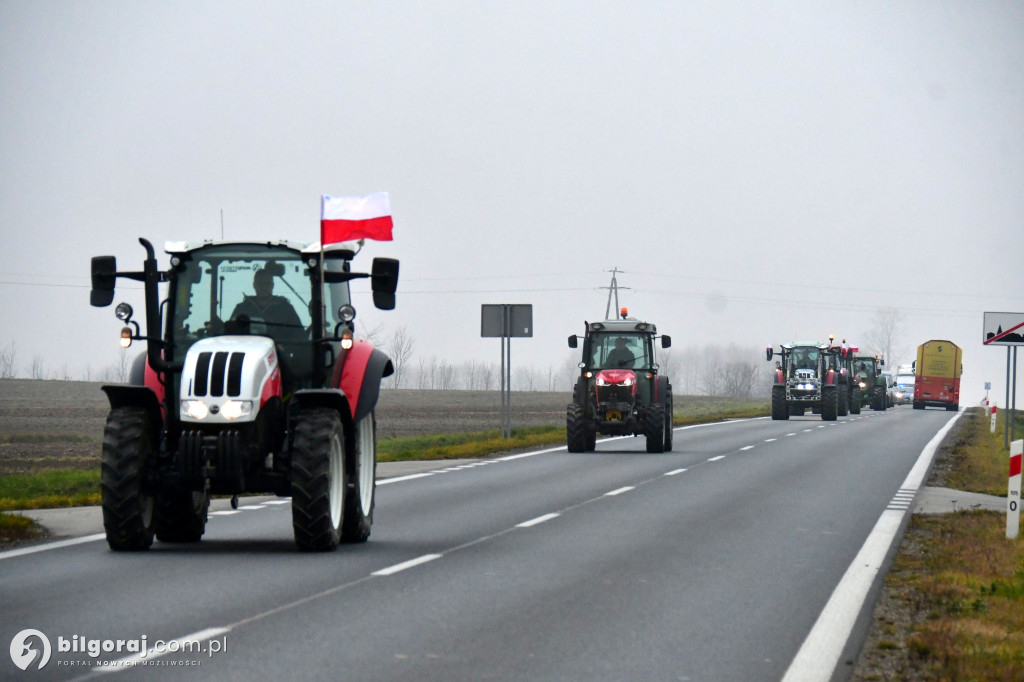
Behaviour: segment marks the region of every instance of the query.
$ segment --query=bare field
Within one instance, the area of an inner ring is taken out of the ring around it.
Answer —
[[[44,468],[73,466],[83,468],[99,466],[100,446],[104,424],[109,407],[100,383],[2,379],[0,383],[0,474]],[[497,391],[428,391],[400,389],[382,391],[377,409],[378,438],[388,438],[446,432],[481,431],[500,428],[501,396]],[[566,404],[571,400],[570,391],[563,392],[513,392],[512,399],[513,427],[556,425],[564,425]]]

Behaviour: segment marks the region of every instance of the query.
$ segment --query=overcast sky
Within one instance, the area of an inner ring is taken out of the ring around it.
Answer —
[[[117,361],[119,324],[111,311],[88,306],[89,257],[115,254],[122,269],[139,268],[144,254],[137,242],[213,238],[225,238],[318,239],[320,196],[390,191],[396,241],[369,244],[360,259],[381,255],[401,258],[399,303],[395,312],[376,312],[362,294],[359,321],[391,331],[404,324],[416,342],[416,356],[499,361],[499,341],[479,338],[481,303],[533,303],[536,335],[513,343],[513,364],[561,365],[569,353],[564,338],[604,315],[610,268],[621,268],[622,301],[634,315],[654,321],[680,348],[732,342],[761,348],[795,338],[845,337],[862,345],[879,308],[894,307],[904,316],[901,335],[906,352],[927,339],[946,338],[964,347],[964,402],[980,400],[986,380],[1003,402],[1006,350],[981,346],[983,311],[1024,311],[1024,2],[638,2],[560,1],[524,2],[79,2],[0,0],[0,348],[14,344],[23,376],[37,356],[52,373],[65,365],[76,379]],[[120,280],[118,299],[139,300],[131,282]]]

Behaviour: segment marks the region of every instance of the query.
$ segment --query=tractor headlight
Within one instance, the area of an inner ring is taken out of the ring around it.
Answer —
[[[864,382],[859,382],[858,384],[859,388],[863,389],[864,388],[866,387],[866,383]]]
[[[596,380],[596,385],[599,386],[606,386],[611,385],[604,378],[600,377],[599,376]]]
[[[203,400],[182,400],[180,404],[180,414],[181,418],[188,418],[196,420],[203,420],[209,415],[209,409]]]
[[[619,383],[623,386],[630,386],[634,385],[635,381],[635,379],[631,378],[627,378],[622,381]]]
[[[234,400],[228,400],[221,405],[220,414],[226,419],[231,420],[252,415],[253,405],[252,401]]]

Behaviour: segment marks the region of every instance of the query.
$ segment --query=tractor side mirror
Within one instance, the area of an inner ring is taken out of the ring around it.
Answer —
[[[568,347],[575,349],[578,347],[578,338],[575,334],[568,337]]]
[[[671,337],[668,335],[662,335],[661,342],[662,348],[666,349],[671,347]]]
[[[92,289],[90,295],[90,302],[93,307],[108,307],[112,302],[114,295],[116,276],[116,258],[112,256],[98,256],[91,259],[91,275]]]
[[[769,346],[766,350],[766,361],[771,361],[773,357],[773,349]]]
[[[397,289],[399,270],[399,263],[398,259],[382,258],[378,257],[373,259],[371,274],[371,286],[374,304],[380,310],[391,310],[395,308],[396,302],[395,293]]]

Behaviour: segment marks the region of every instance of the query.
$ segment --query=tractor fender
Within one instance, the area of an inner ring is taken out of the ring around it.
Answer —
[[[111,409],[126,407],[142,408],[152,414],[155,424],[163,424],[162,412],[163,406],[160,399],[152,389],[147,386],[141,386],[122,384],[115,385],[105,385],[100,388],[107,396]]]
[[[389,357],[366,340],[357,340],[346,354],[340,380],[340,389],[348,398],[353,421],[357,422],[370,413],[377,404],[382,379],[394,373],[394,367]]]
[[[290,400],[298,409],[323,408],[331,409],[337,412],[341,420],[345,437],[346,452],[354,452],[354,424],[349,399],[341,389],[301,389],[294,392]]]
[[[780,385],[785,383],[783,370],[775,370],[775,384]]]
[[[135,357],[132,363],[129,373],[128,383],[133,386],[144,386],[152,390],[155,394],[159,403],[163,405],[165,398],[165,387],[160,381],[157,373],[148,362],[148,357],[146,352],[142,352]]]
[[[668,377],[659,375],[656,380],[655,389],[654,402],[659,402],[664,403],[666,399],[670,394],[671,390],[671,386]]]

